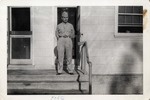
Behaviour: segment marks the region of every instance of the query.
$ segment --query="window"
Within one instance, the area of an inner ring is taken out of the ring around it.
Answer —
[[[10,34],[13,35],[31,35],[32,34],[31,29],[31,24],[30,21],[31,23],[30,19],[31,21],[30,14],[30,8],[28,7],[21,7],[23,8],[15,7],[11,7],[11,11],[10,15],[11,15],[10,32],[11,30]]]
[[[32,37],[31,16],[32,12],[31,14],[31,8],[29,7],[8,7],[9,17],[8,15],[9,21],[8,19],[9,23],[9,42],[10,46],[9,44],[10,51],[9,49],[10,55],[9,54],[10,59],[10,64],[32,64]]]
[[[12,31],[30,31],[30,8],[12,8],[12,13],[11,11],[12,15]]]
[[[143,30],[143,7],[141,6],[120,6],[116,8],[116,29],[115,36],[142,36]]]

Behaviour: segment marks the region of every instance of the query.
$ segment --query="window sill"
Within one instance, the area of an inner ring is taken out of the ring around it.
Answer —
[[[115,38],[120,37],[126,37],[139,38],[141,37],[142,39],[143,35],[142,33],[115,33],[114,37],[117,37]]]

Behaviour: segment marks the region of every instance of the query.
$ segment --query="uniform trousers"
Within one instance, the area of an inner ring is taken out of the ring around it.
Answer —
[[[57,44],[58,58],[58,66],[57,64],[58,73],[62,73],[63,67],[64,57],[66,53],[66,57],[67,67],[69,73],[73,73],[73,68],[74,70],[72,63],[72,46],[73,48],[72,44],[73,46],[71,38],[67,37],[68,38],[60,37],[59,38]]]

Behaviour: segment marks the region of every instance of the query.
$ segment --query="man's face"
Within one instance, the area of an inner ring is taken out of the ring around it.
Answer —
[[[63,12],[62,14],[62,18],[61,18],[64,23],[67,23],[68,21],[68,13],[67,12]]]

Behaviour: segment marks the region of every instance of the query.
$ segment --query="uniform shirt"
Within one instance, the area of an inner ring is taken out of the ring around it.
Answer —
[[[74,29],[72,24],[68,23],[62,23],[64,22],[60,23],[57,27],[56,32],[56,36],[58,40],[59,36],[71,36],[69,37],[74,38],[75,34],[74,36]]]

